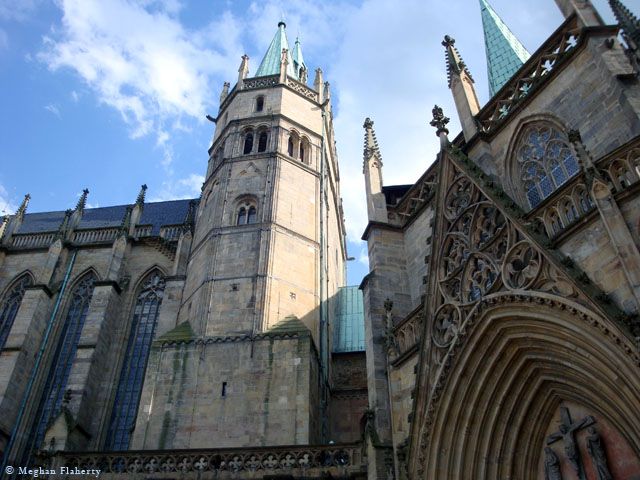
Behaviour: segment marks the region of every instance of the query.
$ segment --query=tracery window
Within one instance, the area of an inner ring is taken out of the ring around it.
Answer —
[[[243,154],[249,154],[252,152],[253,148],[253,133],[249,132],[245,134],[245,135],[243,151]]]
[[[126,450],[129,446],[130,436],[134,427],[147,363],[165,287],[165,281],[160,272],[156,271],[148,276],[140,288],[133,311],[133,315],[130,333],[111,417],[111,421],[107,436],[106,448],[113,450]]]
[[[68,309],[60,333],[58,342],[37,413],[36,420],[30,439],[30,446],[32,450],[41,446],[49,422],[59,413],[66,390],[69,377],[76,354],[78,344],[88,311],[92,296],[96,279],[92,273],[88,273],[79,281],[71,292]]]
[[[565,137],[557,130],[548,124],[537,124],[528,127],[524,132],[516,151],[517,161],[520,167],[520,176],[529,205],[533,208],[571,178],[579,172],[578,163]]]
[[[4,346],[11,329],[24,294],[25,288],[32,285],[33,281],[29,274],[24,274],[15,281],[5,294],[0,305],[0,351]]]

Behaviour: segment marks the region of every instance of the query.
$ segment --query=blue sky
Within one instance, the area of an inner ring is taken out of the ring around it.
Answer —
[[[73,208],[83,187],[90,188],[89,206],[103,206],[133,202],[142,183],[147,183],[149,201],[199,196],[213,127],[203,115],[216,115],[222,82],[235,82],[242,53],[250,55],[250,74],[256,70],[282,15],[286,22],[291,43],[299,33],[306,62],[311,71],[320,66],[331,85],[350,253],[357,260],[349,264],[349,282],[356,285],[366,272],[366,245],[359,239],[367,223],[362,170],[362,122],[367,115],[373,119],[383,157],[385,184],[412,183],[434,160],[438,141],[429,125],[431,107],[437,102],[452,119],[452,135],[460,130],[447,86],[443,50],[440,43],[444,34],[452,35],[474,77],[481,104],[489,100],[479,0],[415,0],[255,1],[103,0],[0,0],[0,213],[13,213],[27,191],[32,195],[29,212]],[[532,53],[563,20],[553,0],[492,0],[491,4]],[[604,0],[594,3],[609,23],[614,20]],[[640,0],[626,0],[625,4],[639,14]]]

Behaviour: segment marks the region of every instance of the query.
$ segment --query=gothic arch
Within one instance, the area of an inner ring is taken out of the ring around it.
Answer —
[[[549,113],[538,113],[521,119],[510,140],[506,155],[504,159],[504,169],[506,182],[513,198],[526,210],[534,209],[530,205],[521,177],[521,167],[517,158],[519,148],[524,134],[532,127],[539,125],[546,125],[559,133],[565,144],[577,161],[577,157],[566,136],[568,128],[565,122],[556,116]],[[547,194],[541,201],[548,197]]]
[[[21,272],[13,277],[13,280],[10,281],[0,293],[0,301],[2,301],[7,293],[25,276],[29,278],[32,284],[36,283],[35,282],[35,277],[29,269],[26,269]]]
[[[13,280],[9,283],[0,295],[0,350],[4,347],[23,299],[25,288],[34,284],[34,277],[29,270],[26,270],[15,276]]]
[[[537,479],[549,427],[555,427],[556,411],[564,401],[583,405],[596,420],[613,427],[637,457],[640,457],[640,380],[636,374],[640,360],[631,341],[613,324],[575,302],[551,294],[515,292],[493,294],[486,297],[474,308],[460,328],[460,338],[452,345],[437,371],[419,436],[416,440],[419,478],[517,478],[522,480]]]

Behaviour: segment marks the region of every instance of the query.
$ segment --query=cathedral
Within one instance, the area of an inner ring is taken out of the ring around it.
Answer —
[[[448,113],[434,105],[430,123],[441,150],[415,184],[384,185],[382,155],[371,118],[364,121],[363,170],[368,220],[362,239],[367,242],[370,270],[359,286],[346,286],[347,249],[330,89],[321,69],[309,73],[299,40],[291,45],[281,21],[254,75],[249,75],[249,57],[243,55],[235,85],[223,84],[208,164],[200,198],[148,203],[144,184],[132,204],[88,209],[86,189],[73,210],[29,213],[29,196],[0,225],[0,445],[2,478],[276,479],[463,480],[640,480],[640,20],[619,0],[608,1],[619,24],[607,26],[589,0],[555,0],[565,20],[535,52],[529,53],[486,0],[480,0],[491,100],[482,107],[460,45],[449,35],[442,40],[449,89],[463,131],[450,136]]]

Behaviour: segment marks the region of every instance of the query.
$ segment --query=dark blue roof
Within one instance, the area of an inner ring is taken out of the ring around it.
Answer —
[[[192,199],[179,200],[149,203],[144,203],[143,212],[139,224],[153,226],[152,235],[158,235],[161,226],[182,224],[186,219]],[[122,222],[128,205],[115,206],[85,209],[78,228],[83,229],[90,229],[119,226]],[[65,212],[61,211],[55,212],[27,213],[20,227],[15,233],[20,234],[46,232],[57,232],[64,218]]]
[[[178,200],[145,204],[143,210],[139,224],[142,225],[153,225],[152,235],[159,234],[160,225],[171,225],[182,224],[185,220],[188,214],[190,199]]]
[[[120,226],[125,215],[127,206],[125,205],[85,209],[78,227],[80,229],[88,229],[108,227],[115,227]]]
[[[53,212],[46,212],[26,214],[20,227],[16,233],[28,233],[51,232],[56,232],[64,219],[65,213],[64,211],[55,211]]]

